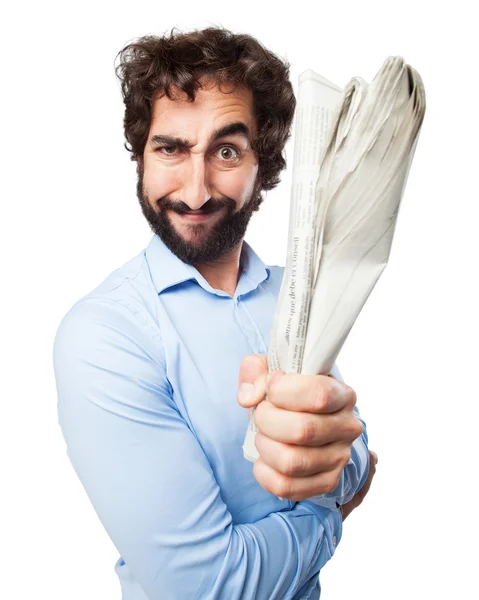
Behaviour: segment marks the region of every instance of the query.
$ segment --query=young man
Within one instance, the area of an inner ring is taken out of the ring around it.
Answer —
[[[266,350],[283,269],[266,266],[243,240],[249,219],[262,202],[261,191],[274,188],[285,165],[282,152],[289,134],[295,106],[287,65],[247,35],[235,35],[223,29],[210,28],[202,31],[141,39],[122,50],[117,72],[122,82],[127,146],[138,166],[138,200],[155,235],[145,250],[112,274],[102,284],[77,302],[62,320],[55,339],[54,360],[60,422],[71,461],[104,526],[122,556],[116,565],[125,600],[319,598],[319,570],[333,554],[342,532],[342,519],[363,499],[373,475],[375,460],[369,461],[366,429],[355,406],[355,392],[341,381],[336,366],[331,377],[276,373],[267,377]],[[242,445],[248,422],[247,409],[256,405],[258,459],[254,466],[243,458]]]

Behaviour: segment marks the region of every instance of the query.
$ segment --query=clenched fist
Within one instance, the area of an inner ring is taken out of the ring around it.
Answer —
[[[277,496],[296,501],[331,492],[337,487],[342,471],[351,457],[351,445],[363,431],[362,423],[354,414],[356,395],[353,389],[331,376],[317,375],[285,374],[280,371],[268,374],[266,355],[248,355],[241,363],[239,379],[238,400],[241,406],[250,409],[256,407],[254,418],[257,429],[255,444],[260,455],[253,467],[254,476],[264,489]]]

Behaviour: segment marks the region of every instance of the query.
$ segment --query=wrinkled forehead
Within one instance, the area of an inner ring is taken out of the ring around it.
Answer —
[[[242,86],[234,86],[230,84],[222,84],[206,81],[196,92],[194,101],[189,100],[185,91],[173,86],[170,91],[171,99],[164,95],[158,95],[153,104],[151,130],[161,127],[165,127],[177,129],[192,127],[205,129],[209,127],[217,128],[229,122],[244,122],[254,136],[256,129],[256,120],[254,114],[253,94],[251,90]]]

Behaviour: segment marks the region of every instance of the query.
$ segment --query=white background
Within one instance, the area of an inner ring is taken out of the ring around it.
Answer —
[[[302,71],[310,67],[343,87],[354,74],[370,81],[388,55],[402,55],[423,77],[429,105],[398,220],[390,261],[349,336],[338,361],[347,383],[357,390],[359,408],[368,425],[371,446],[379,455],[377,474],[365,503],[344,523],[343,538],[333,559],[321,573],[324,600],[479,598],[476,574],[478,522],[476,511],[478,392],[477,378],[478,236],[477,68],[478,46],[472,2],[295,2],[284,6],[245,2],[120,1],[112,2],[26,2],[2,9],[1,22],[1,261],[1,450],[0,597],[5,599],[120,600],[120,587],[112,567],[119,556],[100,523],[68,461],[56,414],[56,393],[52,367],[52,341],[60,319],[73,303],[146,246],[152,235],[137,204],[135,167],[123,146],[122,103],[112,64],[123,44],[142,34],[161,34],[175,26],[186,29],[216,24],[254,35],[271,50],[290,60],[293,85]],[[246,236],[265,262],[284,265],[290,181],[289,168],[280,186],[268,195]]]

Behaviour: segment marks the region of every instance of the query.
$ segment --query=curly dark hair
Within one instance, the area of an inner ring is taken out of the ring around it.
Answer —
[[[218,85],[227,84],[244,86],[252,91],[258,133],[251,145],[257,157],[260,189],[270,190],[280,182],[279,174],[287,165],[282,153],[290,133],[296,102],[289,76],[289,63],[270,52],[251,36],[246,34],[235,34],[223,28],[211,27],[186,33],[172,31],[163,37],[145,36],[127,45],[118,53],[119,61],[115,70],[120,81],[125,108],[124,127],[126,141],[125,145],[134,161],[141,160],[149,131],[153,101],[165,95],[170,99],[174,99],[173,85],[186,93],[189,101],[194,101],[196,91],[201,88],[201,77]]]

